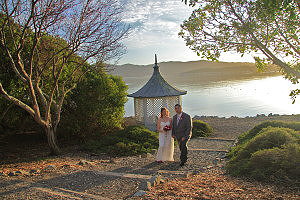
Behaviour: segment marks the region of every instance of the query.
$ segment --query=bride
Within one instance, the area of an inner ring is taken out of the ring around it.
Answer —
[[[161,107],[161,113],[159,119],[158,117],[157,125],[157,129],[159,133],[159,146],[156,159],[159,163],[166,161],[174,161],[173,155],[174,153],[174,140],[172,137],[172,132],[171,128],[172,123],[172,119],[170,118],[168,109],[163,107],[162,109]]]

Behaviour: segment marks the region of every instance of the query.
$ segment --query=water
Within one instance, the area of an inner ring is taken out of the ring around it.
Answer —
[[[280,76],[276,77],[270,77],[257,79],[238,81],[217,82],[203,86],[204,85],[185,85],[179,83],[176,87],[188,91],[188,94],[183,96],[183,105],[184,111],[192,115],[193,116],[198,115],[226,117],[235,116],[241,117],[250,116],[254,116],[258,114],[267,114],[271,113],[276,114],[300,114],[300,96],[294,105],[289,95],[290,91],[297,88],[297,86],[292,84],[287,80]],[[129,98],[129,99],[125,106],[126,113],[125,116],[134,116],[133,98]],[[133,92],[139,89],[143,85],[135,86],[129,84],[129,93]]]

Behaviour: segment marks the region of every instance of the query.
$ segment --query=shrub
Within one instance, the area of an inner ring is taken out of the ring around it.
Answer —
[[[88,74],[83,81],[79,83],[77,87],[67,99],[68,104],[63,112],[60,128],[60,132],[67,132],[77,136],[86,137],[90,136],[96,133],[99,135],[104,135],[117,129],[120,129],[123,123],[124,105],[127,100],[127,87],[120,77],[108,75],[103,72],[97,74],[93,73]]]
[[[238,140],[238,144],[241,144],[246,142],[257,135],[262,129],[270,126],[273,127],[278,127],[289,128],[298,131],[300,131],[300,122],[291,122],[273,121],[266,121],[256,126],[249,131],[244,133],[239,136]]]
[[[299,132],[289,128],[269,127],[266,128],[262,128],[253,138],[249,139],[243,143],[236,146],[235,148],[231,149],[230,158],[226,166],[227,171],[231,174],[237,176],[248,176],[260,180],[273,178],[275,180],[284,179],[286,180],[291,179],[299,181],[299,176],[294,176],[300,173],[299,167],[298,166],[300,162],[300,137]]]
[[[198,137],[206,137],[210,135],[213,131],[212,127],[207,123],[200,120],[194,120],[193,123],[192,136],[193,138]]]
[[[297,133],[294,130],[286,128],[270,127],[261,130],[258,135],[247,142],[244,146],[239,152],[239,156],[247,157],[254,152],[264,149],[270,149],[276,147],[280,147],[285,144],[289,143],[296,142]]]
[[[296,131],[300,131],[300,122],[292,122],[274,121],[268,121],[264,122],[255,126],[255,127],[248,131],[242,134],[238,137],[238,142],[236,146],[232,147],[230,151],[227,156],[227,157],[231,158],[232,156],[236,155],[236,152],[238,152],[244,144],[250,140],[258,134],[259,134],[262,129],[269,127],[279,127],[288,128],[292,129]]]
[[[286,179],[294,179],[300,183],[300,145],[295,143],[292,144],[288,144],[283,146],[283,148],[264,149],[256,152],[253,154],[249,161],[249,168],[253,170],[251,170],[251,176],[257,179],[262,180],[268,178],[279,179],[283,178]]]
[[[158,134],[155,132],[153,132],[142,126],[129,126],[122,130],[120,130],[112,134],[97,138],[89,141],[84,145],[84,149],[90,151],[97,153],[108,153],[113,155],[124,156],[134,155],[146,153],[150,153],[152,149],[158,148]]]

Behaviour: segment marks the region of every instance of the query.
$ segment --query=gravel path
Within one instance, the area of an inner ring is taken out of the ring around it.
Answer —
[[[90,164],[77,169],[73,167],[71,171],[62,172],[62,169],[55,169],[49,174],[33,177],[4,177],[0,178],[3,184],[1,185],[0,196],[4,199],[50,199],[53,197],[60,199],[99,199],[103,198],[116,199],[123,199],[128,198],[137,191],[141,189],[145,190],[147,183],[153,176],[160,175],[165,179],[169,179],[181,177],[186,177],[189,172],[199,172],[209,165],[213,165],[215,160],[225,155],[225,152],[216,152],[197,149],[227,149],[233,143],[229,141],[219,141],[203,139],[192,139],[189,144],[189,159],[185,167],[179,167],[179,151],[176,147],[175,156],[175,162],[168,162],[161,164],[154,162],[154,155],[128,157],[114,159],[113,162],[97,162],[97,159],[89,159]]]

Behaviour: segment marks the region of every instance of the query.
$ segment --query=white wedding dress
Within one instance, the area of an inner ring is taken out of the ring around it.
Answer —
[[[167,125],[168,126],[170,126],[170,121],[166,122],[161,122],[160,126],[161,128],[161,130],[159,130],[159,146],[156,159],[158,161],[174,161],[174,156],[173,158],[174,152],[174,140],[172,137],[172,130],[170,130],[166,132],[162,129]]]

